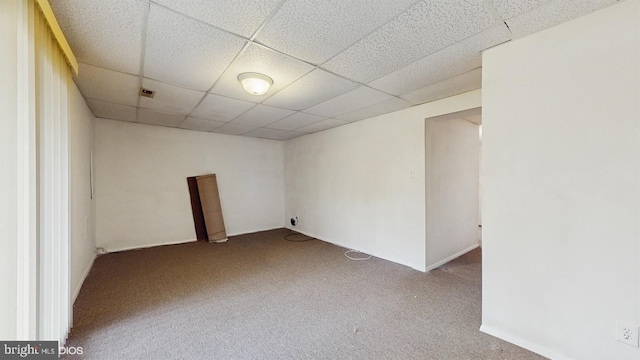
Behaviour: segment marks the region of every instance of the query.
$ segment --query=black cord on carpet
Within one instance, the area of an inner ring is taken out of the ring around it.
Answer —
[[[315,238],[302,234],[296,232],[292,232],[284,237],[284,240],[292,242],[303,242],[313,240],[315,240]],[[294,239],[290,238],[293,236],[300,236],[304,237],[300,239]]]

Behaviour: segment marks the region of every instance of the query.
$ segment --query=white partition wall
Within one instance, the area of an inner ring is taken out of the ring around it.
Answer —
[[[85,102],[77,87],[71,83],[70,100],[70,117],[69,121],[70,139],[70,193],[71,253],[71,287],[73,296],[72,300],[76,299],[96,256],[95,229],[95,200],[92,194],[92,156],[93,150],[95,118]]]
[[[355,249],[424,271],[426,267],[425,254],[425,118],[437,116],[478,108],[481,100],[481,92],[478,90],[364,120],[325,131],[288,140],[285,144],[285,160],[286,218],[298,216],[299,222],[295,230],[338,245]]]
[[[483,213],[483,309],[482,330],[552,358],[597,359],[640,359],[640,349],[615,340],[616,321],[640,324],[640,0],[627,0],[589,15],[486,51],[483,56]]]

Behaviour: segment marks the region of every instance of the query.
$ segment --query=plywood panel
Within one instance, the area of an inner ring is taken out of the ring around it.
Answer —
[[[222,212],[216,177],[215,173],[209,175],[197,176],[196,178],[202,211],[207,231],[209,241],[226,241],[227,239]]]

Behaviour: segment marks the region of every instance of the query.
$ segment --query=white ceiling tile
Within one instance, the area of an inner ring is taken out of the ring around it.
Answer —
[[[260,128],[243,134],[243,136],[248,136],[253,137],[270,139],[275,140],[286,140],[295,137],[303,135],[303,133],[298,133],[290,131],[262,128]]]
[[[146,2],[138,0],[85,0],[81,1],[73,0],[56,0],[49,2],[62,29],[75,55],[79,61],[118,71],[134,74],[139,74],[144,12],[145,8],[149,6]]]
[[[328,117],[349,112],[363,108],[367,106],[382,102],[393,98],[391,95],[375,90],[365,86],[362,86],[356,89],[340,95],[314,106],[306,109],[305,112],[322,116]]]
[[[420,104],[448,97],[481,88],[481,83],[482,69],[477,69],[466,73],[423,88],[404,95],[401,97],[415,104]]]
[[[208,94],[204,100],[195,108],[191,115],[195,117],[211,120],[222,121],[226,122],[230,121],[251,108],[256,104],[244,101],[211,94]]]
[[[143,87],[156,92],[153,98],[143,97],[140,98],[140,107],[166,113],[171,113],[175,114],[188,115],[205,95],[204,92],[197,91],[179,87],[153,80],[144,78],[143,81]]]
[[[350,1],[336,0],[323,1],[305,0],[301,1],[286,1],[276,14],[265,26],[257,36],[257,41],[283,52],[312,63],[319,64],[327,60],[368,33],[396,16],[412,4],[416,0],[354,0]]]
[[[514,17],[506,21],[515,38],[520,38],[533,33],[576,18],[617,2],[617,0],[583,0],[579,1],[571,0],[555,0],[534,10]]]
[[[91,99],[87,99],[87,104],[92,111],[95,116],[101,118],[116,120],[135,122],[136,121],[137,111],[135,107],[131,106],[110,103],[98,100]]]
[[[264,104],[277,107],[295,110],[301,110],[319,103],[350,90],[355,88],[358,84],[327,72],[320,69],[316,69],[303,77],[265,101]]]
[[[187,117],[187,119],[181,123],[179,127],[184,129],[202,131],[211,131],[217,128],[226,124],[226,122],[221,121],[209,120],[192,117]]]
[[[177,127],[185,119],[184,115],[171,114],[156,112],[149,110],[140,108],[138,116],[138,122],[153,125],[163,126],[170,127]]]
[[[336,119],[342,120],[350,122],[357,121],[388,113],[408,108],[413,105],[409,101],[394,97],[389,100],[347,113],[335,116]]]
[[[55,14],[80,63],[79,76],[74,79],[96,117],[205,131],[282,139],[322,130],[404,108],[431,101],[481,88],[481,51],[510,39],[524,36],[613,4],[617,0],[348,0],[215,0],[50,0]],[[236,78],[240,72],[262,72],[274,79],[274,86],[265,96],[255,97],[244,92]],[[145,71],[143,85],[157,91],[154,99],[138,97],[141,61]],[[256,36],[256,43],[247,43],[249,36]],[[506,19],[510,32],[499,17]],[[215,84],[210,95],[203,94]],[[263,43],[276,49],[272,50],[257,43]],[[322,65],[317,70],[310,63]]]
[[[315,123],[320,121],[326,119],[326,117],[304,113],[302,112],[298,112],[296,113],[276,122],[272,123],[267,126],[268,128],[284,130],[293,130]]]
[[[247,132],[258,128],[254,126],[241,125],[230,123],[228,123],[224,125],[213,130],[212,131],[212,132],[225,134],[232,135],[240,135]]]
[[[482,62],[481,51],[496,45],[510,40],[510,33],[504,24],[499,24],[473,36],[414,62],[402,68],[369,83],[368,85],[372,87],[394,95],[404,94],[444,80],[480,67]]]
[[[369,35],[357,43],[327,62],[321,67],[363,83],[368,82],[398,69],[416,60],[479,32],[499,22],[494,16],[483,0],[433,0],[419,2],[409,10]]]
[[[152,1],[207,23],[234,33],[248,38],[253,34],[280,2],[280,0],[218,0],[214,1],[206,0],[152,0]]]
[[[294,111],[259,104],[254,107],[233,120],[233,124],[261,127],[281,119],[294,113]]]
[[[211,92],[217,94],[258,103],[282,89],[314,68],[313,66],[293,58],[255,44],[251,44],[229,67],[217,82]],[[260,96],[251,95],[244,90],[237,78],[240,74],[246,72],[257,72],[268,76],[272,78],[273,84],[269,91],[265,94]]]
[[[144,76],[165,82],[203,91],[208,90],[243,47],[246,40],[192,19],[177,14],[153,4],[150,9],[144,68]]]
[[[506,19],[516,15],[522,13],[529,11],[545,3],[552,1],[553,0],[492,0],[495,8],[503,19]]]
[[[349,123],[347,122],[331,118],[329,118],[296,130],[296,132],[312,133],[325,130],[344,125]]]
[[[79,74],[75,81],[85,98],[95,99],[113,103],[136,106],[137,104],[139,81],[139,77],[98,67],[85,64],[79,62]]]

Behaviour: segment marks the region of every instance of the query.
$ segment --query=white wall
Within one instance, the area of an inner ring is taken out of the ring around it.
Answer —
[[[473,108],[480,106],[480,90],[365,120],[287,141],[285,147],[286,224],[291,217],[298,216],[299,224],[295,229],[308,235],[346,247],[355,249],[421,270],[425,269],[425,118]]]
[[[70,98],[70,117],[69,121],[70,133],[70,168],[71,244],[71,282],[72,300],[76,298],[95,257],[95,201],[91,199],[90,169],[91,163],[91,152],[93,148],[94,128],[94,117],[89,109],[75,84],[72,84]]]
[[[640,104],[640,0],[628,0],[597,12],[522,39],[488,50],[483,56],[483,330],[552,358],[599,359],[639,359],[640,350],[614,340],[615,320],[640,324]]]
[[[479,246],[478,226],[479,222],[479,201],[480,151],[479,126],[464,119],[440,120],[436,119],[427,119],[425,132],[426,140],[426,261],[427,269],[435,268],[462,254]]]
[[[277,141],[192,131],[101,119],[96,119],[96,139],[94,160],[96,175],[96,246],[112,250],[189,241],[196,239],[186,177],[216,172],[227,234],[232,235],[282,227],[284,216],[284,175],[283,142]]]
[[[18,169],[16,152],[17,142],[17,30],[17,1],[0,1],[0,80],[0,134],[0,263],[0,283],[2,287],[0,294],[0,339],[11,340],[16,339],[16,329],[17,253],[16,240],[18,235],[17,230],[17,178],[16,173]]]

